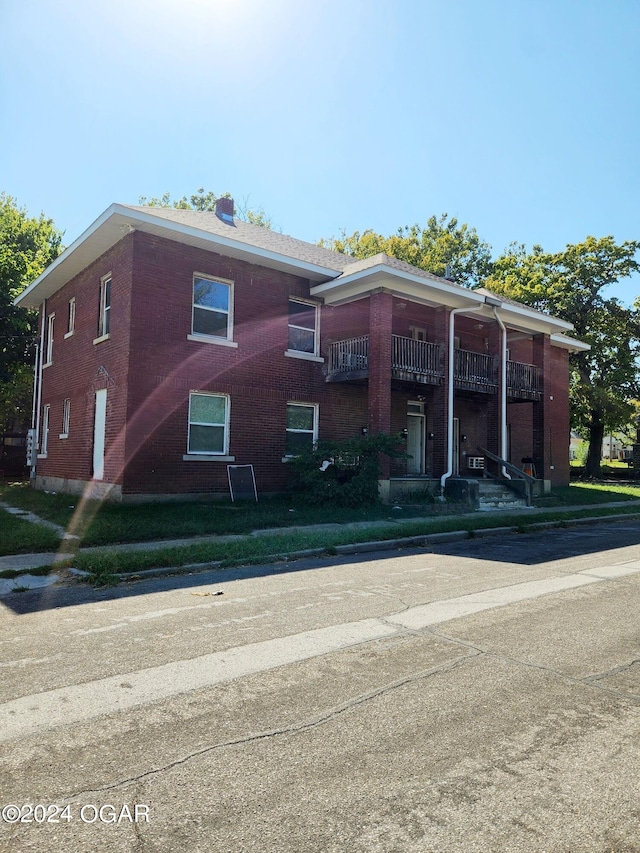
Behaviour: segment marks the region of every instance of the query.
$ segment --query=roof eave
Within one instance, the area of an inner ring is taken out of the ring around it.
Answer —
[[[14,304],[19,307],[35,308],[111,248],[128,233],[135,230],[164,236],[189,245],[193,245],[308,278],[315,281],[325,281],[339,275],[339,270],[297,259],[170,220],[154,216],[150,213],[134,210],[127,206],[114,203],[99,217],[33,282],[15,299]]]
[[[452,284],[435,276],[421,276],[383,264],[379,264],[350,274],[343,274],[332,280],[311,287],[311,295],[323,298],[325,304],[337,304],[359,298],[379,287],[386,287],[398,296],[404,295],[410,298],[419,298],[421,294],[424,301],[455,307],[481,307],[485,301],[484,296]]]

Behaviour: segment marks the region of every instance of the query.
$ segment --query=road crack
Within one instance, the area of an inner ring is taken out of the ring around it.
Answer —
[[[202,747],[159,767],[153,768],[135,776],[125,778],[113,783],[95,788],[75,792],[65,796],[63,802],[71,802],[80,797],[107,792],[127,785],[134,784],[185,764],[195,759],[216,751],[249,743],[282,736],[301,734],[327,724],[353,709],[363,705],[377,698],[407,685],[451,671],[474,660],[480,654],[466,654],[444,664],[414,673],[352,698],[304,722],[257,732],[241,737]]]

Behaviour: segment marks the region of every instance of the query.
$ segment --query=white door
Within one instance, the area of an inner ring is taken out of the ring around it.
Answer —
[[[407,453],[409,457],[407,460],[407,474],[416,475],[420,475],[424,474],[425,468],[425,449],[424,445],[425,431],[425,427],[424,404],[419,402],[414,403],[410,402],[408,405],[407,424]]]
[[[106,420],[106,411],[107,389],[96,390],[95,399],[94,434],[93,447],[93,478],[96,480],[102,480],[104,475],[105,436]]]

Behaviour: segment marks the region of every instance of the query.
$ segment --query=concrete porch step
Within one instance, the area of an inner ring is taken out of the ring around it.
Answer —
[[[498,482],[482,480],[479,483],[479,511],[493,511],[509,509],[519,509],[526,508],[526,501],[515,494],[509,488]]]

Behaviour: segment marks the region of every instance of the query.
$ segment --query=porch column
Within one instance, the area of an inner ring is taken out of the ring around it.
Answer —
[[[535,461],[537,477],[551,481],[551,485],[566,485],[569,481],[569,405],[568,394],[569,376],[567,352],[552,346],[549,336],[535,335],[533,341],[534,364],[541,368],[543,375],[542,399],[533,403],[533,453]]]
[[[370,434],[375,435],[382,432],[387,434],[391,433],[391,379],[392,347],[392,296],[390,292],[381,289],[371,293],[369,307],[369,351],[368,368],[369,372],[368,385],[369,424]],[[389,461],[387,457],[381,457],[382,480],[389,480]]]

